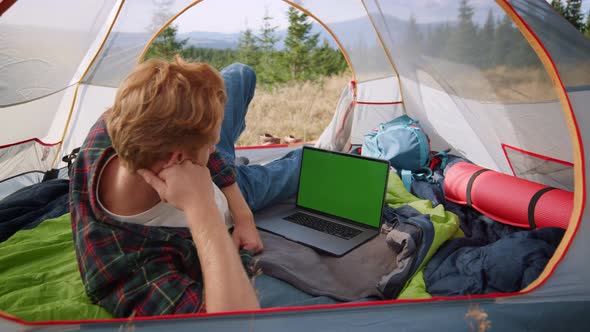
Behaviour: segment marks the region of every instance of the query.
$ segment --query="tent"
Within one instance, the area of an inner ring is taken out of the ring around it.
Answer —
[[[430,136],[434,150],[450,149],[477,164],[504,173],[574,192],[574,206],[566,233],[555,254],[540,277],[526,289],[516,293],[479,296],[390,301],[295,308],[270,309],[259,312],[173,316],[130,320],[29,322],[0,313],[0,331],[71,329],[160,331],[167,328],[177,330],[359,330],[485,330],[488,323],[496,330],[572,330],[590,324],[587,307],[590,303],[590,266],[584,257],[590,252],[590,217],[587,212],[585,142],[590,142],[590,117],[586,112],[590,103],[590,39],[586,39],[541,0],[472,0],[470,8],[463,8],[462,17],[483,23],[490,12],[497,29],[492,38],[483,38],[457,18],[458,1],[328,0],[324,1],[284,2],[307,13],[327,30],[345,56],[353,74],[352,84],[345,88],[335,117],[320,139],[322,146],[343,150],[362,141],[362,136],[381,122],[406,114],[418,119]],[[170,0],[161,25],[147,27],[148,33],[132,35],[124,32],[154,10],[158,3],[141,0],[64,0],[48,2],[29,0],[7,0],[0,2],[0,128],[0,198],[30,184],[40,182],[48,169],[63,169],[61,158],[80,145],[93,121],[111,104],[118,84],[145,53],[149,44],[165,26],[187,11],[196,11],[207,2],[224,0]],[[333,22],[334,7],[354,13],[358,36]],[[517,33],[501,35],[500,27]]]

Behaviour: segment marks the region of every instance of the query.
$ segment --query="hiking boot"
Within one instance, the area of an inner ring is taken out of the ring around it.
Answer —
[[[288,135],[284,137],[284,139],[285,143],[289,144],[298,143],[302,141],[303,140],[292,135]]]
[[[261,145],[265,145],[280,144],[280,138],[268,133],[265,133],[259,136]]]

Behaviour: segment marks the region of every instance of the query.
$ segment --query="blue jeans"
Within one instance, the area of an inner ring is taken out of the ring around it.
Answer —
[[[301,148],[287,154],[283,157],[263,165],[240,165],[236,167],[237,181],[243,195],[251,210],[256,211],[294,196],[297,189],[301,155]],[[252,68],[243,64],[235,63],[224,68],[221,73],[225,82],[227,97],[224,119],[222,123],[219,142],[216,147],[217,150],[229,164],[235,165],[235,144],[245,128],[245,119],[248,107],[254,95],[256,84],[256,75]]]
[[[287,154],[283,157],[263,165],[240,165],[236,167],[238,185],[245,199],[252,211],[256,211],[294,196],[297,189],[301,155],[301,148]],[[255,72],[247,65],[236,63],[224,68],[221,72],[225,82],[227,97],[224,119],[221,126],[220,141],[216,146],[217,151],[223,156],[226,162],[235,166],[235,144],[245,128],[245,117],[250,103],[254,95],[256,80]],[[324,296],[318,297],[310,295],[276,278],[266,275],[260,275],[255,278],[254,284],[262,307],[274,307],[298,305],[327,304],[338,303],[340,302]]]

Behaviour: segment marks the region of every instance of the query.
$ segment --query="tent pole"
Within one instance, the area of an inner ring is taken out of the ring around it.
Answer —
[[[539,277],[521,292],[526,293],[531,292],[541,286],[553,273],[558,265],[563,259],[580,225],[586,201],[585,174],[585,163],[583,147],[580,132],[570,100],[560,76],[556,65],[551,56],[538,37],[508,1],[504,0],[495,0],[498,4],[512,20],[533,49],[541,61],[551,80],[558,95],[564,116],[569,130],[573,148],[574,170],[574,203],[567,230],[562,239],[554,254]]]

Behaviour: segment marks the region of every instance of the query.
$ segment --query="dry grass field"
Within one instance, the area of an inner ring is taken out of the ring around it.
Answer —
[[[487,102],[510,103],[524,103],[547,102],[557,100],[557,96],[554,85],[545,69],[541,67],[527,67],[517,68],[502,66],[481,71],[463,72],[458,71],[449,73],[443,78],[454,88],[452,89],[464,97]],[[587,86],[590,82],[590,64],[565,65],[559,67],[561,78],[567,86]]]
[[[486,84],[490,87],[495,94],[495,98],[489,101],[496,102],[506,102],[510,103],[527,102],[540,102],[553,100],[557,98],[554,88],[547,73],[541,68],[529,69],[531,68],[509,68],[504,66],[500,66],[483,72]],[[477,87],[478,83],[474,82],[470,82],[472,87]]]
[[[257,87],[255,95],[250,105],[246,120],[246,129],[238,141],[237,146],[259,145],[259,135],[267,133],[280,137],[282,143],[285,136],[292,135],[305,141],[311,141],[318,138],[330,121],[335,111],[341,92],[351,78],[350,72],[343,75],[325,78],[320,82],[293,83],[275,88],[271,91]]]
[[[246,118],[246,129],[237,143],[238,146],[260,145],[259,135],[267,133],[280,137],[283,144],[285,135],[292,135],[307,141],[313,141],[319,137],[332,118],[341,92],[351,79],[351,74],[348,72],[341,76],[324,78],[321,82],[290,83],[273,89],[272,91],[258,87]],[[554,88],[546,72],[541,68],[517,68],[498,67],[472,75],[460,74],[450,75],[444,78],[461,96],[485,102],[514,103],[523,103],[544,102],[558,99]],[[561,67],[571,86],[589,84],[588,76],[590,65],[571,67]]]

